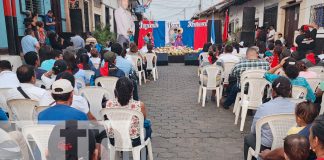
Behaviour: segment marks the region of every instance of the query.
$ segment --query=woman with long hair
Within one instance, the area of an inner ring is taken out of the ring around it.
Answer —
[[[117,81],[115,89],[115,95],[116,99],[114,100],[109,100],[106,104],[106,108],[124,108],[141,112],[143,114],[145,121],[144,120],[145,136],[145,140],[151,137],[152,130],[151,129],[151,123],[147,118],[147,112],[144,103],[140,101],[137,101],[133,100],[133,92],[134,88],[132,80],[126,77],[122,77]],[[139,125],[143,124],[139,124],[138,117],[134,116],[132,119],[131,126],[129,130],[129,133],[134,147],[140,145],[140,129]],[[112,140],[114,134],[112,129],[110,129],[108,135],[109,139]]]
[[[76,77],[74,78],[81,79],[86,83],[84,84],[88,84],[90,83],[90,79],[88,78],[87,77],[83,69],[79,69],[78,64],[77,66],[77,61],[73,53],[67,52],[63,54],[63,59],[66,61],[67,65],[67,71],[71,73]],[[77,88],[80,88],[80,86],[77,86]]]

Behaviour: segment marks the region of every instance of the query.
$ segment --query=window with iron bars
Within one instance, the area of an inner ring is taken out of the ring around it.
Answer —
[[[311,9],[311,16],[310,21],[312,24],[312,22],[316,23],[319,27],[324,27],[324,4],[320,4],[318,5],[312,6]]]
[[[32,13],[36,13],[40,15],[44,15],[44,10],[41,8],[44,8],[42,3],[43,3],[42,0],[25,0],[25,9],[32,12]]]

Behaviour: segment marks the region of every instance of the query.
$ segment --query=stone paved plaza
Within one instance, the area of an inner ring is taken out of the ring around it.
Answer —
[[[155,159],[160,160],[243,160],[243,136],[250,131],[251,121],[252,117],[247,117],[244,133],[239,132],[239,126],[234,125],[234,115],[231,110],[225,110],[221,108],[216,108],[216,103],[210,101],[211,92],[207,93],[208,101],[203,109],[197,102],[198,88],[197,66],[185,66],[182,64],[169,64],[169,66],[158,66],[159,76],[158,82],[151,81],[139,87],[140,98],[145,104],[148,111],[148,118],[152,119],[153,137],[153,150]]]

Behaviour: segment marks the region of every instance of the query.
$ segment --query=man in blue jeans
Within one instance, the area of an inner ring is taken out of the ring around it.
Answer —
[[[237,93],[240,91],[240,82],[241,74],[245,71],[247,70],[258,69],[270,70],[269,63],[266,61],[258,58],[258,48],[254,46],[255,47],[250,47],[247,51],[246,55],[246,59],[241,60],[240,62],[235,65],[230,75],[231,78],[236,79],[236,82],[231,83],[228,87],[229,93],[223,105],[224,109],[229,109],[229,108],[235,101]]]

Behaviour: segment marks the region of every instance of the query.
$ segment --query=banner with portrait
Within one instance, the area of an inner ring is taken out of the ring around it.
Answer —
[[[167,45],[170,46],[185,46],[190,47],[194,49],[202,48],[204,44],[211,41],[212,37],[216,37],[215,43],[218,44],[222,43],[221,34],[221,20],[215,20],[213,24],[211,20],[183,20],[174,22],[161,21],[148,21],[134,22],[138,24],[136,28],[138,35],[134,36],[136,37],[135,41],[138,45],[139,48],[142,48],[144,45],[149,43],[154,45],[154,47],[163,47]],[[214,32],[212,28],[213,28],[214,26]]]

